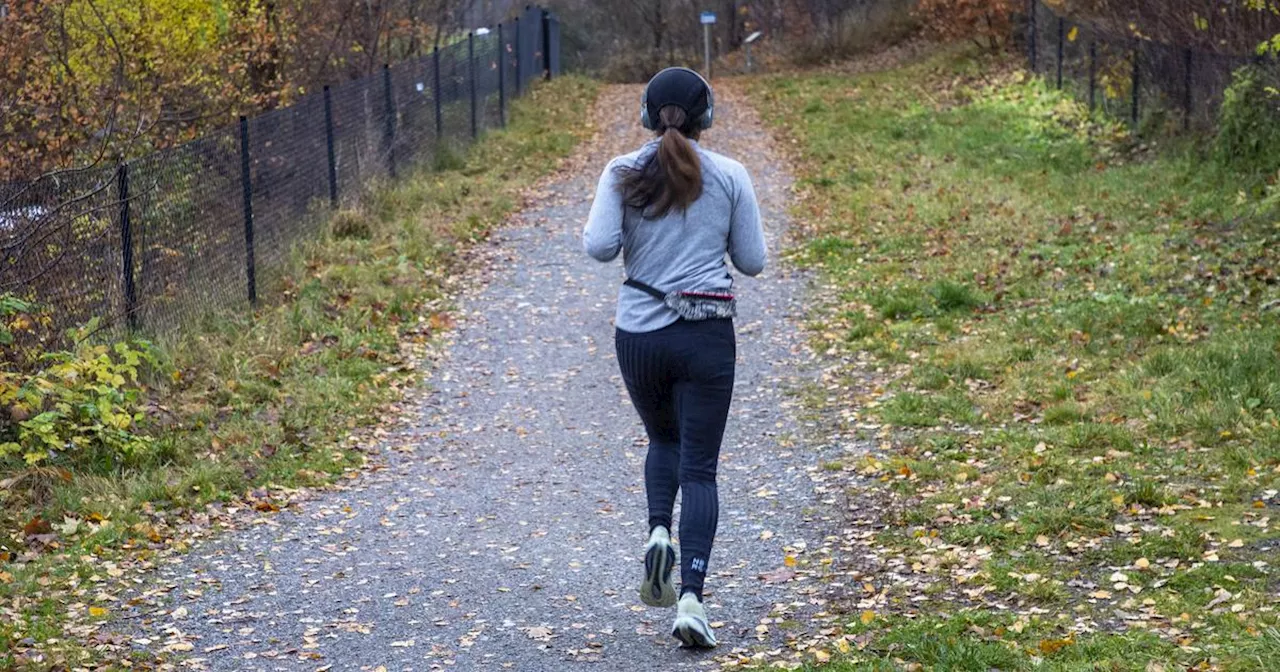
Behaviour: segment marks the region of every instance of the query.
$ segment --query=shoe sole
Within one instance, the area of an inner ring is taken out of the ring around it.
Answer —
[[[675,550],[671,545],[656,544],[647,551],[645,559],[645,577],[639,589],[640,600],[646,605],[654,607],[670,607],[676,605],[677,597],[672,578],[675,561]]]
[[[673,625],[672,636],[681,642],[682,646],[688,648],[714,648],[718,645],[713,635],[709,630],[707,625],[694,618],[684,617],[678,617]]]

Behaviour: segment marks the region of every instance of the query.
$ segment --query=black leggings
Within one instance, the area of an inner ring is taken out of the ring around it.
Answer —
[[[645,468],[650,528],[661,525],[671,530],[676,490],[682,493],[682,513],[679,530],[682,593],[693,591],[700,599],[718,519],[717,464],[732,394],[736,349],[732,320],[678,321],[654,332],[639,333],[617,330],[616,345],[621,372],[631,399],[646,428],[650,443]]]

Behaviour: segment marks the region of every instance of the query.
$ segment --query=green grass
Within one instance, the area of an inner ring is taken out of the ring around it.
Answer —
[[[1208,658],[1220,669],[1274,669],[1277,652],[1274,575],[1258,545],[1278,536],[1271,524],[1280,477],[1280,325],[1270,308],[1280,295],[1280,220],[1276,192],[1214,164],[1199,140],[1158,138],[1159,150],[1139,146],[1119,125],[1091,116],[1077,103],[1012,70],[955,52],[868,76],[781,75],[756,79],[751,86],[765,117],[800,150],[794,260],[824,273],[823,285],[839,287],[809,316],[818,350],[866,351],[895,376],[861,416],[891,426],[887,451],[868,460],[907,526],[875,537],[909,566],[945,552],[924,551],[917,538],[934,535],[962,560],[986,548],[977,577],[944,566],[930,593],[988,583],[1004,601],[1060,611],[1067,619],[1035,637],[1072,641],[1045,656],[1028,637],[983,637],[966,628],[987,608],[977,599],[958,613],[956,603],[900,601],[902,612],[930,615],[873,630],[869,645],[840,669],[900,669],[914,662],[928,669],[1144,670],[1150,660],[1178,670]],[[1167,620],[1121,631],[1114,612],[1129,594],[1091,599],[1089,583],[1114,593],[1108,577],[1121,567],[1164,620],[1193,613],[1191,625]],[[847,389],[866,395],[865,371],[850,368]],[[1107,625],[1095,634],[1075,626],[1077,617]],[[1220,587],[1234,595],[1205,611]],[[1196,643],[1179,649],[1179,631]],[[1030,582],[1009,577],[1010,572],[1037,576]],[[853,395],[827,403],[857,405]]]
[[[156,444],[147,454],[111,468],[77,463],[68,471],[0,464],[0,480],[17,479],[0,491],[1,524],[0,586],[0,670],[23,666],[19,651],[41,652],[41,670],[64,661],[72,668],[101,655],[66,630],[100,619],[94,606],[111,615],[120,608],[109,601],[94,602],[94,594],[115,595],[126,579],[106,572],[103,563],[138,564],[187,548],[177,526],[207,503],[244,501],[268,510],[285,499],[289,488],[326,484],[355,472],[365,456],[344,438],[354,430],[379,423],[380,411],[415,380],[408,357],[449,327],[450,274],[460,272],[458,251],[486,237],[519,202],[520,191],[554,168],[591,129],[563,122],[596,94],[594,82],[566,76],[513,103],[509,128],[491,133],[466,152],[417,169],[394,184],[372,186],[362,206],[331,218],[331,234],[296,251],[288,271],[268,295],[284,298],[249,315],[232,313],[210,316],[204,327],[164,341],[160,349],[175,371],[170,379],[148,381],[155,403],[143,425]],[[51,548],[34,549],[23,544],[22,526],[38,515],[56,526]],[[93,593],[85,595],[82,581],[92,581]]]

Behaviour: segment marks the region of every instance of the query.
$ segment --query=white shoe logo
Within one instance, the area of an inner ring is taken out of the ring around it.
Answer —
[[[691,569],[701,573],[705,573],[707,568],[707,561],[703,558],[694,558],[691,562]]]

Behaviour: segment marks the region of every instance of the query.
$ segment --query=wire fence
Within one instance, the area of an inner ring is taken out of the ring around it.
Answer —
[[[98,317],[107,326],[152,332],[177,329],[214,311],[257,304],[260,294],[283,269],[294,245],[320,235],[330,211],[357,197],[368,180],[389,177],[478,137],[487,129],[505,126],[509,100],[525,92],[534,79],[559,75],[559,19],[538,7],[526,7],[518,18],[417,58],[385,66],[375,75],[328,86],[285,107],[245,119],[182,145],[117,164],[48,174],[29,182],[0,184],[0,296],[9,293],[37,306],[40,318],[5,349],[0,361],[13,363],[54,344],[58,334]]]
[[[1215,127],[1224,92],[1232,84],[1233,72],[1251,63],[1280,73],[1275,57],[1253,54],[1232,54],[1170,44],[1107,31],[1091,23],[1059,14],[1039,0],[1029,0],[1027,54],[1031,70],[1042,75],[1057,88],[1071,91],[1081,100],[1087,100],[1090,108],[1130,122],[1136,130],[1157,126],[1208,129]]]

